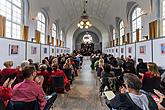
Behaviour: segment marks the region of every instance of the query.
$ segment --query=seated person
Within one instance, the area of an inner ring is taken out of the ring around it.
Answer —
[[[139,58],[138,61],[138,63],[136,67],[137,74],[142,73],[144,73],[148,71],[147,67],[147,63],[145,63],[142,61],[144,60]]]
[[[40,65],[39,69],[40,67],[40,71],[37,72],[37,76],[42,77],[44,78],[43,85],[42,86],[45,93],[47,92],[49,84],[48,86],[48,82],[49,76],[50,75],[48,71],[47,70],[47,65],[43,64],[41,65]]]
[[[23,68],[29,65],[29,61],[25,60],[21,62],[21,65],[17,67],[18,71],[18,73],[16,77],[16,79],[13,84],[12,87],[17,84],[21,82],[23,82],[24,78],[22,72]]]
[[[33,80],[36,75],[36,71],[34,66],[26,66],[22,71],[22,73],[24,77],[25,78],[23,82],[16,84],[13,89],[13,95],[11,99],[11,101],[16,102],[14,101],[21,102],[32,102],[36,100],[38,100],[40,107],[41,110],[43,110],[46,103],[46,97],[44,92],[42,88],[35,82]]]
[[[107,104],[109,108],[111,108],[119,110],[158,110],[157,104],[155,102],[153,98],[149,95],[143,92],[140,92],[140,89],[142,85],[140,79],[135,75],[131,73],[127,73],[125,74],[124,74],[123,78],[125,87],[123,87],[122,93],[117,95],[112,99],[107,101]]]
[[[13,78],[12,79],[19,73],[19,70],[18,69],[14,69],[13,66],[13,61],[8,61],[4,62],[4,64],[5,68],[2,70],[0,75],[1,77],[0,81],[0,85],[2,85],[5,81],[6,80],[9,78]]]
[[[73,70],[74,72],[73,67],[71,63],[71,59],[69,57],[65,62],[65,64],[63,66],[63,70],[65,73],[68,79],[72,81],[71,82],[73,81],[73,76],[74,78],[73,74]]]
[[[160,84],[161,80],[159,71],[158,70],[157,65],[154,63],[149,63],[147,64],[148,68],[148,71],[144,73],[143,77],[142,78],[142,89],[148,92],[153,92],[154,89],[160,90]]]
[[[56,64],[53,65],[53,70],[51,74],[51,76],[63,76],[64,78],[64,83],[66,91],[69,91],[70,89],[70,82],[65,74],[62,70],[59,70],[59,66]]]
[[[111,68],[109,64],[104,64],[103,69],[104,69],[103,72],[102,79],[102,83],[100,87],[100,91],[104,91],[105,86],[107,86],[109,90],[111,89],[110,84],[108,80],[109,77],[113,77],[114,75],[114,74],[111,70]]]
[[[2,102],[1,101],[2,106],[1,104],[0,107],[2,107],[4,110],[7,104],[7,101],[10,100],[11,96],[12,98],[12,90],[11,86],[12,84],[15,80],[15,78],[13,79],[9,79],[9,78],[4,82],[3,86],[0,86],[0,99]]]

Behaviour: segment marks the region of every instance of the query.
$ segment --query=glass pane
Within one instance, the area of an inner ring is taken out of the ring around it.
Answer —
[[[137,8],[137,17],[141,16],[141,8]]]
[[[12,3],[17,6],[20,7],[21,7],[21,0],[12,0]]]
[[[133,32],[136,31],[136,21],[133,21],[132,24],[132,30]]]
[[[136,32],[133,32],[132,41],[132,42],[136,42]]]
[[[140,16],[137,20],[137,28],[141,29],[141,18]]]
[[[132,20],[136,19],[137,15],[136,17],[136,10],[134,10],[134,12],[132,14]]]
[[[165,36],[165,20],[163,20],[163,36]]]

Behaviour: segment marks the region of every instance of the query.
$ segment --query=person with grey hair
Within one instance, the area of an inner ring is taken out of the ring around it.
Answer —
[[[121,91],[121,94],[116,95],[113,99],[107,101],[106,103],[108,106],[110,108],[114,110],[158,110],[157,104],[156,103],[152,97],[146,93],[141,91],[140,90],[140,89],[142,85],[142,84],[139,78],[135,75],[130,73],[125,73],[127,74],[124,74],[123,78],[124,82],[123,87]]]

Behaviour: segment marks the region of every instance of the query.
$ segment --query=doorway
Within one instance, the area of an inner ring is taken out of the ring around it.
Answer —
[[[92,52],[93,54],[94,51],[94,43],[89,43],[91,44],[87,43],[82,43],[81,46],[81,50],[83,55],[86,56],[90,56]]]

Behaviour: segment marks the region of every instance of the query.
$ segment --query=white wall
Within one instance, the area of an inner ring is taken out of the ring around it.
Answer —
[[[10,39],[6,38],[0,38],[0,52],[1,50],[0,59],[0,69],[4,68],[3,63],[8,60],[13,61],[14,65],[14,67],[19,66],[23,60],[32,59],[33,61],[38,63],[42,59],[46,57],[49,57],[51,55],[55,56],[56,49],[55,51],[55,48],[57,47],[47,45],[43,45],[31,42],[27,42],[19,40]],[[18,46],[18,54],[11,54],[11,48],[12,46],[10,45],[14,45]],[[32,52],[32,48],[35,47],[36,47],[36,52]],[[45,55],[44,51],[44,48],[47,48],[47,52]],[[66,49],[68,50],[70,48],[63,48],[63,50]],[[52,53],[52,49],[54,48],[54,53]],[[62,51],[62,55],[63,53],[65,51]],[[61,53],[61,50],[60,51]]]
[[[55,52],[55,47],[54,46],[50,46],[50,55],[55,56],[56,55]]]
[[[135,44],[129,44],[127,45],[126,46],[126,56],[127,58],[130,54],[134,60],[135,58]],[[130,48],[131,51],[129,51]],[[132,48],[132,49],[131,50],[131,48]]]
[[[138,58],[142,58],[144,61],[145,62],[152,62],[152,61],[156,63],[157,65],[162,67],[165,68],[165,53],[164,55],[161,51],[161,44],[165,45],[165,37],[161,37],[163,38],[160,38],[152,40],[145,41],[132,44],[128,44],[126,45],[120,46],[120,50],[121,52],[121,48],[125,48],[126,47],[126,56],[131,55],[134,59],[136,55],[136,62]],[[145,47],[145,50],[143,54],[142,50],[140,53],[140,47]],[[132,47],[132,53],[129,53],[128,50],[129,47]],[[113,53],[112,52],[112,51],[109,53],[115,56],[116,57],[115,53],[115,49]],[[106,48],[108,49],[112,49],[110,50],[117,48],[115,47],[111,47],[113,48]],[[120,56],[123,55],[125,55],[124,53],[122,54],[120,52]]]
[[[136,43],[136,62],[138,58],[142,58],[144,62],[151,62],[152,60],[152,54],[151,45],[151,41],[152,40],[148,41]],[[144,53],[141,51],[140,53],[140,47],[144,47],[145,51],[144,49]]]
[[[120,47],[118,46],[116,47],[114,47],[114,51],[115,57],[119,57],[120,55],[119,56]]]
[[[27,42],[27,59],[31,59],[35,62],[40,62],[40,57],[41,53],[40,48],[40,44],[33,43],[29,42]],[[33,48],[36,47],[36,54],[33,54],[32,49]]]
[[[159,65],[160,65],[165,68],[165,54],[162,54],[161,51],[161,44],[165,44],[165,38],[160,38],[162,39],[155,39],[153,42],[153,61]]]
[[[120,58],[121,56],[122,55],[125,57],[126,53],[126,50],[125,45],[121,45],[123,46],[120,46]],[[123,49],[123,54],[121,51],[121,49]]]
[[[3,62],[7,61],[8,60],[12,60],[14,63],[14,67],[18,66],[19,65],[21,64],[19,63],[25,59],[25,50],[26,52],[25,46],[25,42],[21,41],[14,40],[8,39],[0,38],[0,52],[1,50],[0,59],[1,64],[0,62],[0,68],[1,68],[5,67],[3,66]],[[18,54],[11,54],[11,45],[18,45]]]
[[[50,56],[50,52],[49,49],[50,51],[49,45],[43,45],[42,43],[41,48],[41,59],[45,59],[43,58],[48,57]],[[45,51],[46,48],[47,51]]]

